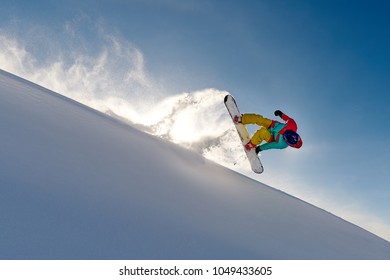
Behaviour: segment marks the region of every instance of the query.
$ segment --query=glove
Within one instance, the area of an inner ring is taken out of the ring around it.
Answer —
[[[244,146],[247,151],[249,151],[254,148],[256,148],[256,145],[254,144],[250,141]]]
[[[276,116],[282,117],[283,113],[279,110],[276,110],[274,113],[275,117]]]

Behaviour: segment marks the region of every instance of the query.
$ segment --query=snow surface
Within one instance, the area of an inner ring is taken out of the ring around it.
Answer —
[[[365,230],[307,203],[212,162],[195,153],[167,141],[140,131],[125,123],[13,75],[0,71],[0,253],[0,259],[390,259],[390,243]]]

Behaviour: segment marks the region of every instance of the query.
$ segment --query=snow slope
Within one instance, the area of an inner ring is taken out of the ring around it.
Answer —
[[[126,124],[20,78],[0,71],[0,259],[390,259],[390,243],[354,225],[309,204],[216,164],[192,152],[173,144],[142,132]]]

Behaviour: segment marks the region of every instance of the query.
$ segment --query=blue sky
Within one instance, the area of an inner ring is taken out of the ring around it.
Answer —
[[[388,17],[390,6],[387,1],[220,1],[139,0],[127,1],[3,1],[0,13],[0,29],[20,40],[29,40],[29,45],[37,60],[45,61],[55,53],[54,49],[73,48],[64,35],[67,25],[77,26],[77,33],[86,44],[85,51],[97,52],[102,39],[96,35],[101,32],[118,36],[142,52],[147,72],[166,95],[212,88],[228,91],[235,96],[243,112],[255,112],[273,118],[273,110],[280,109],[296,120],[304,142],[302,149],[294,152],[272,151],[263,155],[266,172],[278,182],[281,189],[287,184],[299,185],[323,203],[319,205],[373,231],[390,241],[390,156],[387,106],[390,102],[390,21]],[[43,47],[50,40],[50,45]]]

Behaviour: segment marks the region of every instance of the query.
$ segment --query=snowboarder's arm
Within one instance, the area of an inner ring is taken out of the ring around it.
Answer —
[[[287,115],[283,113],[281,117],[286,123],[291,121],[295,121]]]
[[[274,116],[279,116],[281,118],[286,122],[287,126],[286,130],[287,129],[288,129],[296,131],[297,129],[297,125],[294,119],[290,118],[290,117],[279,110],[276,110],[274,114],[276,115]]]

